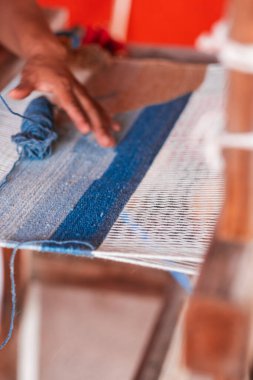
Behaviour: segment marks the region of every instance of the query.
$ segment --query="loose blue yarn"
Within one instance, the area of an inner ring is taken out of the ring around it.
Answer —
[[[41,160],[50,156],[52,152],[52,144],[57,138],[57,134],[53,130],[54,123],[53,106],[46,97],[42,96],[33,100],[28,106],[23,116],[23,122],[21,126],[21,132],[13,136],[12,137],[12,141],[17,144],[17,149],[21,157],[22,158],[26,158],[34,160],[36,159]]]
[[[9,267],[10,269],[11,292],[11,309],[12,307],[10,322],[9,330],[7,335],[3,342],[0,345],[0,350],[1,350],[7,345],[11,338],[13,333],[15,317],[16,309],[16,293],[15,274],[15,258],[17,253],[18,247],[14,248],[12,253],[11,255]]]
[[[90,252],[95,249],[92,245],[87,242],[82,242],[74,240],[72,241],[66,241],[60,242],[52,240],[45,240],[41,241],[34,241],[22,243],[17,243],[15,247],[12,252],[9,265],[10,271],[11,293],[11,312],[9,329],[6,337],[0,345],[0,351],[5,348],[12,336],[14,328],[15,317],[16,313],[16,305],[17,303],[16,298],[16,294],[15,271],[15,260],[18,250],[26,247],[32,244],[34,245],[39,244],[39,245],[47,243],[52,243],[59,246],[59,247],[65,244],[81,244],[87,247],[86,257],[91,257]]]

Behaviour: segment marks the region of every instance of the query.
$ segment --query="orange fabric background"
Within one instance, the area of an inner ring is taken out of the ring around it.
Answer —
[[[224,4],[224,0],[133,0],[133,2],[127,40],[133,42],[141,42],[164,43],[190,45],[194,43],[196,37],[201,31],[209,29],[213,22],[221,16]],[[79,24],[86,25],[100,25],[104,27],[108,26],[110,21],[110,17],[113,0],[39,0],[42,5],[55,5],[68,7],[70,11],[70,21],[71,25]]]
[[[48,6],[50,5],[55,6],[62,6],[69,9],[70,15],[70,24],[73,25],[79,24],[80,25],[100,25],[104,27],[108,27],[110,21],[111,11],[113,0],[37,0],[40,4]]]

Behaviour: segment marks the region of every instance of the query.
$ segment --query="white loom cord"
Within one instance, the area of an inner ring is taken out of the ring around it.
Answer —
[[[220,52],[227,40],[228,36],[229,27],[227,22],[224,20],[220,20],[214,24],[210,33],[203,33],[197,38],[196,43],[196,48],[199,50],[209,54],[216,54]]]
[[[229,69],[251,74],[253,74],[253,44],[243,44],[233,40],[229,38],[229,26],[228,22],[224,20],[220,20],[214,24],[210,33],[204,33],[199,36],[196,41],[196,48],[199,50],[209,54],[215,54],[217,58],[221,63],[224,66]]]
[[[253,44],[242,44],[238,42],[231,40],[227,40],[226,44],[223,47],[218,54],[218,59],[226,68],[246,73],[253,74]]]
[[[193,137],[198,137],[202,139],[203,143],[203,153],[208,166],[211,170],[216,171],[220,171],[224,169],[224,161],[222,153],[224,149],[237,149],[250,151],[253,150],[253,132],[245,132],[239,133],[233,132],[229,132],[225,130],[225,123],[224,116],[220,113],[208,112],[201,118],[195,132]],[[215,124],[216,128],[213,128]]]
[[[221,148],[232,148],[246,150],[253,150],[253,132],[234,133],[224,132],[221,136],[219,141]]]

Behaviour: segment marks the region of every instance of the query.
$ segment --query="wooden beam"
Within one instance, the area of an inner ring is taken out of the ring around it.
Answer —
[[[168,351],[172,345],[172,342],[176,326],[180,317],[187,296],[182,288],[170,277],[170,278],[165,289],[164,300],[164,305],[161,311],[160,317],[158,319],[145,353],[135,376],[134,375],[134,380],[156,380],[160,379],[160,376],[165,359]]]
[[[253,230],[253,152],[236,149],[226,149],[224,153],[226,168],[225,202],[213,242],[209,250],[187,313],[185,333],[186,341],[185,353],[187,365],[192,369],[211,374],[218,378],[239,379],[246,378],[249,364],[249,356],[250,317],[253,307],[253,298],[252,294],[253,280],[252,274],[253,262],[253,248],[252,244]],[[229,83],[227,105],[227,132],[245,133],[253,131],[253,75],[232,71],[229,74]],[[253,43],[253,0],[233,0],[231,8],[231,38],[241,43]]]

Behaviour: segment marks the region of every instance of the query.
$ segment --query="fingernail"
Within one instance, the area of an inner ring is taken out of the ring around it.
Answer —
[[[15,89],[12,90],[8,92],[8,96],[12,97],[13,95],[14,97],[16,92]]]
[[[115,142],[113,138],[108,136],[103,136],[100,140],[101,144],[105,147],[110,147],[115,145]]]
[[[87,134],[89,131],[90,133],[90,128],[89,124],[84,124],[83,122],[82,127],[82,133]]]
[[[116,131],[120,131],[121,129],[121,125],[117,123],[115,123],[114,122],[113,127]]]

